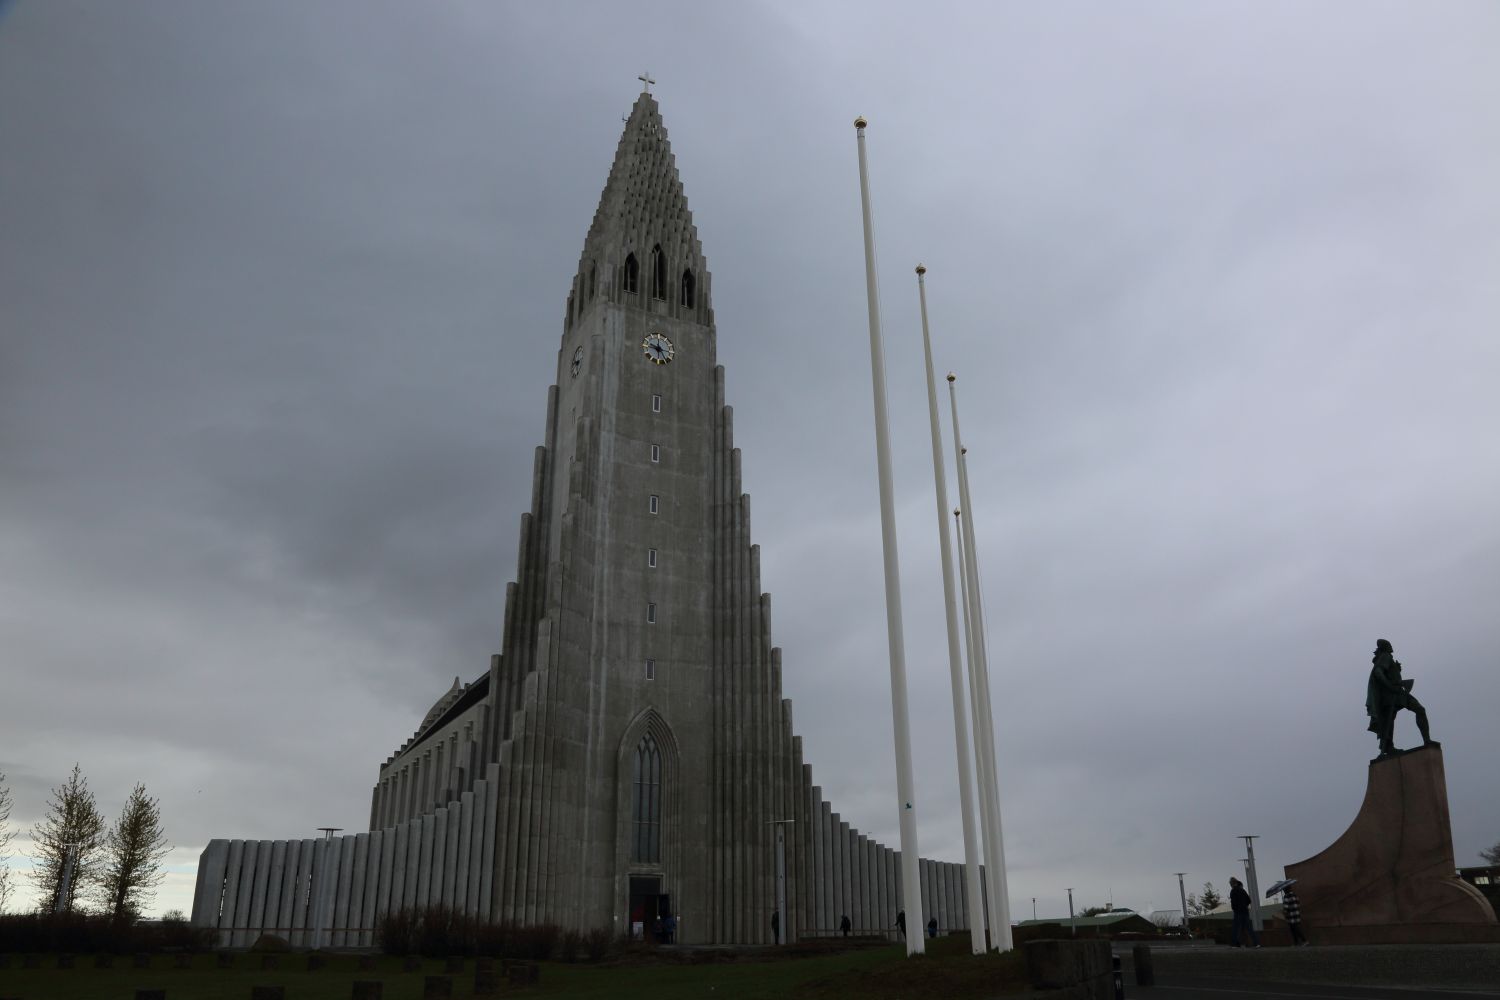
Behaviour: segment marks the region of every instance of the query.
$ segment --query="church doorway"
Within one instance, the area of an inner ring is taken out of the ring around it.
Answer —
[[[631,875],[629,879],[629,907],[632,938],[659,943],[672,943],[675,938],[675,918],[670,895],[662,892],[662,878],[658,876],[645,876]]]

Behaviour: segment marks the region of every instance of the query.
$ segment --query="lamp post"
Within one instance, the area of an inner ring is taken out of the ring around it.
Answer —
[[[1033,909],[1033,920],[1035,921],[1037,918],[1036,897],[1032,897]]]
[[[1068,900],[1070,919],[1070,930],[1072,935],[1076,937],[1076,919],[1074,915],[1073,894],[1073,887],[1066,890],[1068,894]]]
[[[1253,849],[1253,840],[1258,839],[1258,835],[1240,835],[1245,842],[1247,851],[1246,864],[1247,887],[1251,898],[1251,914],[1252,926],[1257,933],[1263,930],[1263,923],[1260,905],[1260,896]]]
[[[1188,908],[1186,898],[1184,879],[1185,872],[1173,873],[1177,876],[1179,883],[1179,889],[1182,911],[1183,927],[1185,935],[1190,939],[1191,937]]]

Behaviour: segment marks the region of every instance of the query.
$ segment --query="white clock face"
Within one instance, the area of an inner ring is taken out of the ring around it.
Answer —
[[[584,354],[583,348],[581,346],[576,349],[571,362],[571,374],[574,378],[579,374],[583,362]]]
[[[665,365],[673,359],[674,349],[670,340],[660,333],[651,333],[643,340],[642,347],[646,358],[658,365]]]

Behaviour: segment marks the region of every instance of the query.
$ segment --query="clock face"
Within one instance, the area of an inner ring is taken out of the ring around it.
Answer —
[[[644,354],[649,360],[658,365],[665,365],[673,359],[674,349],[670,339],[659,333],[651,333],[643,341],[642,345]]]
[[[574,378],[579,374],[583,362],[584,354],[583,348],[581,346],[576,349],[571,362],[571,374]]]

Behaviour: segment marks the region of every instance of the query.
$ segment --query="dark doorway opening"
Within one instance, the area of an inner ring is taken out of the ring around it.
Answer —
[[[671,943],[675,936],[675,918],[670,895],[661,892],[661,876],[629,876],[629,907],[632,937],[660,943]]]

